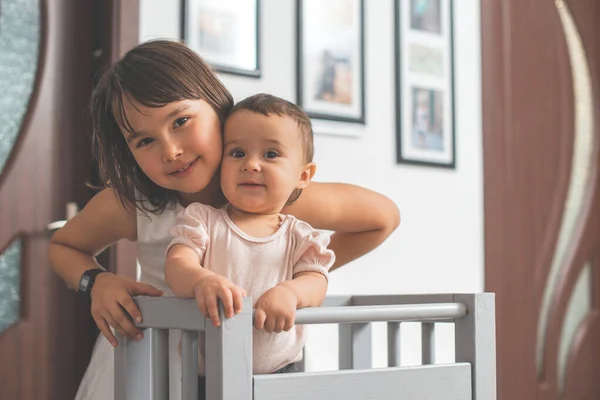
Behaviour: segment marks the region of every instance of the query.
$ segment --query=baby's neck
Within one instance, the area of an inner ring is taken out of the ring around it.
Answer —
[[[238,209],[231,205],[230,204],[227,208],[228,215],[235,225],[246,234],[255,237],[266,237],[275,233],[281,225],[282,218],[279,212],[261,213],[249,213]]]

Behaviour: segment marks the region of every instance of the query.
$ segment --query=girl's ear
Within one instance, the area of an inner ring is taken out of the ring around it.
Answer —
[[[302,189],[306,188],[311,181],[315,174],[316,170],[316,165],[314,162],[310,162],[305,165],[303,169],[301,174],[300,179],[296,187],[298,189]]]

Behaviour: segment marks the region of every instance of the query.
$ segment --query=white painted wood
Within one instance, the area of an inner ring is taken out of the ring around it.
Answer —
[[[435,324],[426,322],[421,324],[422,351],[422,365],[435,364]]]
[[[305,308],[297,311],[295,321],[296,324],[318,324],[341,323],[361,323],[383,321],[430,321],[453,320],[456,318],[462,318],[466,313],[466,308],[464,304],[458,303],[444,303],[440,304],[387,305],[367,306],[323,307]]]
[[[251,297],[246,297],[243,301],[243,310],[234,317],[228,319],[224,318],[223,307],[219,303],[221,326],[217,328],[210,322],[206,324],[205,350],[206,358],[205,362],[206,376],[206,400],[252,400],[252,331],[253,319]]]
[[[372,326],[369,322],[365,324],[339,324],[339,369],[368,369],[372,367]]]
[[[401,322],[388,322],[387,325],[388,356],[388,367],[397,367],[401,366]]]
[[[181,356],[182,378],[182,400],[197,400],[199,395],[198,390],[198,332],[192,331],[183,331],[181,339]]]
[[[115,330],[114,334],[119,344],[114,351],[114,400],[127,400],[126,388],[127,384],[126,379],[127,370],[126,359],[127,338]]]
[[[326,297],[321,306],[322,307],[332,307],[347,306],[352,305],[352,296],[344,295],[329,295],[331,296],[326,296]]]
[[[480,294],[454,294],[454,301],[466,304],[469,314],[464,318],[457,320],[455,324],[455,345],[457,362],[469,362],[472,366],[473,390],[473,400],[496,400],[496,357],[495,334],[495,295],[491,293],[482,293]]]
[[[171,297],[161,297],[139,296],[133,298],[142,313],[143,321],[135,325],[139,327],[149,327],[165,329],[173,329],[205,331],[205,319],[199,310],[194,300]]]
[[[129,340],[118,334],[119,346],[115,352],[115,399],[124,400],[159,400],[168,398],[168,331],[160,329],[147,329],[144,333],[144,338],[140,341]]]
[[[330,400],[334,399],[347,400],[385,400],[396,399],[419,400],[425,399],[446,400],[471,400],[471,366],[466,363],[444,365],[390,368],[363,370],[358,370],[269,375],[254,375],[254,400]]]
[[[398,295],[389,294],[387,295],[352,295],[352,305],[357,306],[382,305],[418,304],[428,304],[451,303],[455,301],[452,293],[448,294],[420,294]]]

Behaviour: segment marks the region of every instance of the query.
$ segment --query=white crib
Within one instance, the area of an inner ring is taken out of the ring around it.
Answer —
[[[198,331],[206,331],[206,400],[311,400],[420,399],[453,400],[463,399],[496,400],[495,306],[493,293],[473,294],[342,296],[328,297],[323,307],[298,310],[296,324],[339,323],[339,371],[260,375],[252,376],[252,311],[250,299],[245,299],[243,311],[216,328],[202,316],[192,299],[139,297],[135,299],[145,319],[140,327],[147,328],[143,342],[133,342],[118,334],[119,347],[115,349],[115,400],[163,400],[168,398],[168,329],[182,329],[182,400],[198,400],[197,361]],[[406,321],[422,321],[422,366],[399,367],[399,324]],[[455,329],[455,364],[432,364],[434,322],[454,323]],[[388,321],[388,368],[372,368],[371,322]]]

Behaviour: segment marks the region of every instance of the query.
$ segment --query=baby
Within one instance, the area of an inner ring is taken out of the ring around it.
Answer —
[[[170,230],[173,239],[168,248],[165,270],[166,281],[177,296],[195,298],[202,313],[218,327],[220,323],[217,305],[218,298],[222,301],[227,319],[241,311],[242,298],[248,294],[253,298],[255,311],[253,342],[253,373],[260,374],[289,371],[301,359],[305,336],[302,326],[294,326],[296,308],[320,306],[327,292],[328,272],[335,259],[334,252],[328,249],[329,237],[290,215],[282,215],[281,210],[295,201],[314,176],[316,167],[313,161],[313,134],[309,117],[296,105],[271,95],[259,94],[243,100],[234,107],[225,121],[223,138],[224,148],[221,170],[221,189],[228,203],[219,210],[200,203],[192,203],[178,215],[176,226]]]

